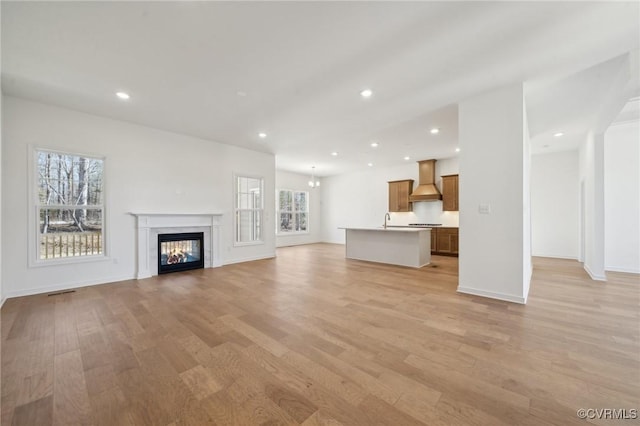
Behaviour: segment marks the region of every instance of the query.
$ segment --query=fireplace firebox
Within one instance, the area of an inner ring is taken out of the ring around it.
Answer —
[[[204,268],[204,232],[198,233],[184,233],[158,234],[158,274],[182,271],[194,269]]]

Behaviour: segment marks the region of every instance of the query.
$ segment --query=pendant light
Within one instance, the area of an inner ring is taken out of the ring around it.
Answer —
[[[320,186],[320,181],[315,179],[315,166],[312,166],[312,171],[310,181],[309,179],[308,184],[311,188],[315,188]]]

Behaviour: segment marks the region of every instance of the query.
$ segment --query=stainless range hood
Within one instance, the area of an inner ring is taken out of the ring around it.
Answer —
[[[419,183],[410,196],[409,201],[413,202],[442,200],[442,196],[435,185],[435,166],[436,160],[432,159],[428,160],[419,161]]]

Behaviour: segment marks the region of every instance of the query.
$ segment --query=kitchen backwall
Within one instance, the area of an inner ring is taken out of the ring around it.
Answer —
[[[384,215],[388,210],[388,181],[407,179],[415,179],[414,188],[418,184],[418,165],[414,160],[404,165],[396,167],[376,168],[336,176],[328,177],[323,180],[322,225],[323,231],[322,240],[327,242],[343,244],[345,239],[344,232],[340,227],[374,227],[381,226],[384,221]],[[442,212],[442,201],[415,202],[413,212],[405,213],[391,213],[390,225],[406,225],[410,223],[441,223],[445,226],[458,227],[458,212]],[[444,159],[438,159],[436,166],[436,185],[441,189],[441,175],[458,174],[458,157]]]

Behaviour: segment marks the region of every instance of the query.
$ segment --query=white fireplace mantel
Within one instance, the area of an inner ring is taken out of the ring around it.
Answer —
[[[136,217],[137,239],[137,264],[136,279],[142,279],[157,275],[157,234],[164,233],[197,232],[202,231],[205,235],[204,242],[205,268],[222,266],[222,262],[220,246],[220,225],[222,214],[213,213],[205,214],[166,214],[144,213],[130,213]]]

